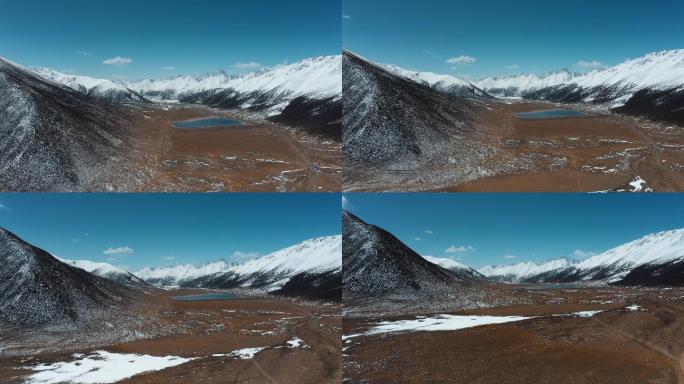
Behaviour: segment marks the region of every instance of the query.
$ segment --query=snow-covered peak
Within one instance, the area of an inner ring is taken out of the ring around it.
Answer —
[[[539,263],[531,262],[523,262],[514,264],[500,265],[488,265],[479,269],[477,271],[487,277],[498,276],[513,276],[517,279],[522,279],[526,277],[533,276],[555,270],[573,266],[577,262],[564,258],[560,258]]]
[[[342,87],[341,82],[342,64],[341,55],[308,58],[292,64],[282,65],[267,71],[258,71],[239,76],[230,76],[222,72],[195,77],[191,76],[180,76],[155,80],[149,79],[128,84],[129,88],[139,93],[158,92],[172,93],[176,96],[189,93],[195,93],[220,89],[230,89],[243,93],[259,92],[266,93],[273,93],[279,96],[287,96],[291,98],[304,95],[317,98],[336,97],[341,97]]]
[[[123,85],[107,79],[101,79],[85,76],[66,74],[52,69],[41,67],[31,67],[30,70],[43,78],[55,83],[66,86],[76,91],[88,93],[89,92],[93,92],[100,93],[110,91],[119,91],[126,92],[127,88]]]
[[[542,75],[530,74],[525,74],[500,77],[490,77],[474,82],[476,86],[487,91],[499,89],[515,89],[529,91],[555,86],[568,83],[578,75],[565,70],[547,73]]]
[[[654,52],[603,70],[596,70],[579,77],[574,80],[577,85],[588,88],[600,86],[608,86],[617,85],[637,89],[649,88],[663,90],[678,87],[684,87],[684,49]]]
[[[471,83],[463,79],[447,74],[439,74],[431,72],[423,72],[407,70],[395,65],[388,64],[384,64],[380,66],[397,75],[411,80],[415,82],[429,85],[431,87],[443,89],[449,88],[455,86],[463,86],[467,87],[471,86]]]
[[[284,272],[295,274],[303,272],[324,272],[341,268],[342,262],[342,239],[341,235],[336,235],[311,239],[275,252],[260,258],[251,260],[243,264],[232,267],[230,270],[239,274],[244,274],[273,271]]]
[[[468,270],[471,268],[466,265],[452,259],[448,258],[442,258],[430,256],[421,256],[426,260],[443,268],[452,270],[453,269],[464,269]]]
[[[637,240],[618,246],[600,254],[587,259],[577,264],[577,268],[582,269],[590,269],[598,267],[611,266],[636,266],[658,262],[659,263],[684,258],[684,229],[676,229],[647,235]]]
[[[662,51],[650,53],[638,58],[604,69],[598,69],[584,74],[572,73],[564,70],[543,75],[527,74],[512,76],[488,78],[473,82],[476,86],[487,91],[495,90],[516,89],[522,92],[528,92],[550,87],[565,85],[573,85],[589,89],[597,87],[613,87],[633,91],[646,88],[662,90],[684,87],[684,49]]]
[[[265,256],[250,260],[244,263],[236,265],[225,261],[216,261],[200,265],[186,264],[167,267],[145,268],[135,273],[144,280],[173,280],[179,282],[224,273],[233,273],[241,275],[247,275],[253,273],[277,272],[292,275],[303,272],[311,272],[315,273],[341,269],[341,248],[342,244],[341,235],[310,239],[277,251]]]
[[[158,279],[171,279],[180,281],[187,280],[209,275],[226,272],[230,268],[231,264],[224,261],[215,261],[200,265],[186,264],[182,264],[166,267],[145,268],[138,271],[135,274],[143,280]]]
[[[113,273],[128,274],[129,272],[122,268],[113,265],[108,263],[99,262],[95,262],[87,260],[71,260],[59,258],[57,259],[62,262],[77,268],[79,268],[96,275],[101,276]]]

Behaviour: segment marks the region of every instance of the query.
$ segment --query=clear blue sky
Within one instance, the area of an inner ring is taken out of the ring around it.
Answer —
[[[178,263],[198,263],[223,258],[227,260],[244,261],[248,254],[263,255],[314,237],[340,234],[340,194],[266,194],[46,194],[0,194],[0,226],[13,232],[27,241],[60,257],[107,262],[134,270],[145,266],[172,265]]]
[[[684,194],[492,194],[488,193],[458,194],[407,193],[403,194],[345,194],[347,209],[365,221],[385,228],[420,254],[459,259],[470,266],[479,267],[489,264],[505,264],[526,261],[540,261],[561,257],[585,258],[592,252],[599,253],[647,234],[664,230],[684,228]],[[446,251],[453,246],[452,253]]]
[[[311,56],[339,54],[341,37],[341,6],[339,0],[131,0],[22,0],[18,1],[3,1],[0,12],[0,55],[26,66],[41,66],[98,77],[115,78],[125,76],[129,79],[167,76],[177,74],[199,74],[223,69],[229,72],[247,71],[254,68],[256,64],[246,67],[235,64],[259,63],[264,66],[274,66],[285,61],[292,62]],[[130,64],[112,65],[101,64],[106,60],[117,57],[133,60]]]
[[[343,46],[375,61],[399,65],[411,69],[464,75],[476,78],[486,76],[521,73],[535,73],[564,68],[575,71],[587,70],[591,67],[576,65],[581,61],[589,63],[596,62],[611,65],[658,50],[684,48],[684,0],[625,0],[621,1],[597,0],[568,0],[564,1],[534,0],[505,1],[497,0],[433,0],[418,2],[411,0],[343,0]],[[447,58],[474,57],[475,62],[446,63]]]

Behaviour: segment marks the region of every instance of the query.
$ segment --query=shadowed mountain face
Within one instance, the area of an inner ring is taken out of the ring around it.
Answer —
[[[377,65],[345,51],[343,55],[343,150],[345,162],[358,164],[399,163],[416,161],[432,158],[446,148],[450,149],[463,147],[468,138],[474,135],[474,130],[469,123],[470,117],[475,111],[472,101],[433,89],[428,84],[420,84],[405,77],[399,76]]]
[[[399,300],[407,300],[440,298],[445,300],[463,294],[459,299],[467,300],[468,293],[477,280],[464,275],[458,275],[426,260],[411,249],[390,233],[376,226],[367,224],[357,217],[345,211],[343,217],[343,291],[345,299],[363,299],[367,298]]]
[[[113,174],[113,167],[129,155],[130,141],[127,116],[123,107],[108,104],[46,80],[0,57],[0,148],[0,190],[11,191],[78,191],[107,189],[104,179],[108,178],[112,188],[118,188],[117,181],[107,176]]]
[[[118,303],[124,303],[131,294],[125,287],[109,280],[95,276],[81,269],[64,264],[47,252],[29,244],[7,230],[0,228],[0,306],[0,322],[25,326],[68,324],[87,320],[99,312],[109,310]]]

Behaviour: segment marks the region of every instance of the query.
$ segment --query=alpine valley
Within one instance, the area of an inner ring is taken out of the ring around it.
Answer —
[[[486,266],[476,270],[452,259],[420,255],[391,233],[348,212],[343,212],[343,369],[345,382],[358,383],[417,382],[521,383],[532,382],[586,383],[641,383],[645,382],[678,383],[683,376],[684,344],[679,336],[684,330],[684,229],[677,229],[649,234],[582,260],[560,259],[539,263],[528,262],[509,265]]]
[[[43,67],[27,68],[0,57],[0,170],[0,190],[7,191],[326,191],[339,190],[341,181],[341,56],[322,56],[241,75],[230,75],[220,72],[203,75],[121,82],[63,73]]]
[[[107,263],[58,258],[0,227],[0,335],[0,381],[4,383],[130,383],[263,382],[264,378],[281,382],[320,383],[341,380],[340,356],[341,301],[341,235],[311,239],[237,265],[222,261],[199,266],[181,265],[165,268],[146,268],[134,274],[124,269]]]
[[[542,74],[527,74],[470,81],[451,75],[407,70],[394,65],[375,63],[349,51],[343,52],[344,124],[343,136],[344,170],[343,190],[351,191],[684,191],[684,49],[650,52],[614,66],[580,73],[563,70]]]

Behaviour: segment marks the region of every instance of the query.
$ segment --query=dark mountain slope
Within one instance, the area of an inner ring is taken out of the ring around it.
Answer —
[[[343,289],[345,300],[357,298],[378,298],[398,300],[407,300],[439,298],[446,300],[457,297],[457,300],[467,300],[471,289],[477,282],[463,275],[458,275],[427,261],[390,233],[380,228],[366,223],[357,217],[345,211],[343,215]]]
[[[346,50],[343,55],[343,150],[345,163],[367,164],[416,161],[431,158],[447,149],[458,152],[458,148],[465,150],[468,141],[474,134],[474,130],[469,123],[470,117],[476,109],[472,101],[432,89],[426,84],[421,84],[397,75]]]
[[[107,189],[104,179],[115,172],[112,168],[129,154],[130,140],[126,110],[122,107],[102,102],[65,87],[59,86],[38,76],[34,73],[1,58],[0,60],[0,191],[74,191]],[[111,188],[119,187],[120,183],[110,177]]]
[[[0,322],[26,326],[73,323],[87,320],[99,312],[108,310],[118,304],[126,301],[130,293],[125,287],[109,280],[95,276],[81,269],[70,266],[61,262],[47,252],[29,244],[7,230],[0,228],[0,306]]]

